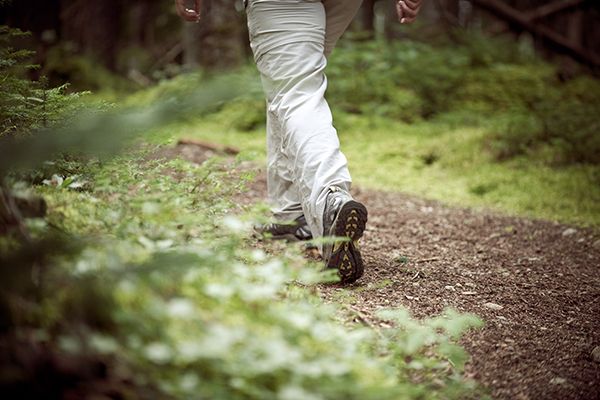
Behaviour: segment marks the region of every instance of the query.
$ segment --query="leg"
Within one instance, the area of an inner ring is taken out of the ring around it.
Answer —
[[[267,184],[268,198],[274,218],[278,221],[283,222],[287,222],[292,221],[299,217],[303,214],[300,195],[296,186],[293,182],[293,176],[288,167],[289,161],[282,151],[282,138],[281,127],[277,124],[276,119],[271,112],[267,112]]]
[[[326,18],[323,3],[313,0],[250,0],[247,9],[251,44],[267,97],[269,117],[282,129],[274,129],[269,133],[279,137],[269,138],[270,144],[281,140],[281,149],[287,165],[275,167],[283,174],[288,170],[300,196],[304,214],[314,236],[319,238],[323,233],[323,214],[329,187],[334,186],[348,192],[351,181],[346,159],[340,151],[337,133],[333,127],[330,109],[324,98],[327,82],[324,73],[326,62],[324,51]]]
[[[249,0],[247,10],[251,44],[267,98],[270,125],[268,143],[273,155],[270,159],[282,161],[283,166],[276,163],[268,166],[276,172],[278,182],[292,182],[290,186],[299,194],[304,215],[314,237],[327,236],[343,236],[349,240],[323,244],[322,251],[325,264],[328,268],[336,268],[343,282],[353,282],[363,274],[363,264],[357,241],[362,237],[367,219],[367,210],[362,204],[353,200],[349,193],[351,181],[346,159],[340,150],[337,133],[332,124],[332,114],[324,97],[327,86],[324,70],[326,65],[325,46],[329,42],[330,50],[349,23],[360,2],[350,0],[355,7],[349,11],[343,9],[344,2],[340,0],[325,0],[325,5],[318,0]],[[332,7],[326,15],[327,3]],[[273,188],[273,194],[279,192]]]
[[[326,14],[326,26],[325,49],[325,54],[327,58],[330,55],[340,37],[345,31],[358,11],[363,0],[323,0]]]

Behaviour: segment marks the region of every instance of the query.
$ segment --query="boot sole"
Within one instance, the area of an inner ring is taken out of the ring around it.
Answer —
[[[338,270],[342,283],[353,283],[363,275],[364,271],[364,267],[362,257],[358,245],[358,241],[363,235],[368,217],[368,213],[366,207],[357,201],[351,200],[343,205],[338,214],[333,224],[332,236],[349,238],[349,241],[342,241],[335,243],[326,268],[334,268]]]

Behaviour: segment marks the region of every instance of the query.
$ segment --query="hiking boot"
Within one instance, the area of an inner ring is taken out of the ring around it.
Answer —
[[[334,237],[347,240],[341,240],[323,245],[323,257],[326,268],[336,268],[343,283],[352,283],[363,275],[364,267],[358,243],[363,234],[367,220],[367,210],[364,205],[356,201],[346,192],[333,186],[327,196],[323,219],[324,237]]]
[[[277,240],[296,241],[307,241],[312,239],[312,234],[303,214],[292,222],[288,223],[271,223],[255,228],[260,234],[271,239]]]

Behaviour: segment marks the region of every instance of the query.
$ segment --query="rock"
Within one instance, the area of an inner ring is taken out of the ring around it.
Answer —
[[[504,307],[500,305],[490,302],[483,304],[484,307],[494,310],[502,310]]]
[[[592,351],[591,354],[592,358],[595,362],[600,363],[600,346],[596,346]]]
[[[556,378],[552,378],[550,381],[551,384],[560,385],[562,385],[566,383],[567,382],[566,379],[565,379],[561,377],[554,377]]]
[[[562,232],[562,235],[563,237],[570,236],[576,233],[577,231],[576,229],[572,228],[568,228]]]
[[[600,239],[596,240],[593,244],[593,247],[600,250]]]

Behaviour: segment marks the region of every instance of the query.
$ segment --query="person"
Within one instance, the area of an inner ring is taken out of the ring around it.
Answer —
[[[346,238],[346,240],[321,240],[321,251],[326,268],[336,268],[343,283],[351,283],[363,276],[364,266],[358,243],[364,232],[368,216],[366,207],[350,195],[351,177],[333,124],[331,111],[325,99],[327,80],[324,72],[329,55],[359,9],[362,0],[243,0],[246,10],[251,47],[260,76],[267,102],[267,193],[276,222],[262,228],[274,237],[290,237],[301,240],[316,239],[322,237]],[[396,5],[399,21],[404,24],[414,21],[420,9],[422,0],[399,0]],[[202,0],[194,0],[194,8],[187,8],[184,0],[176,0],[177,13],[185,20],[197,23],[201,17]]]

